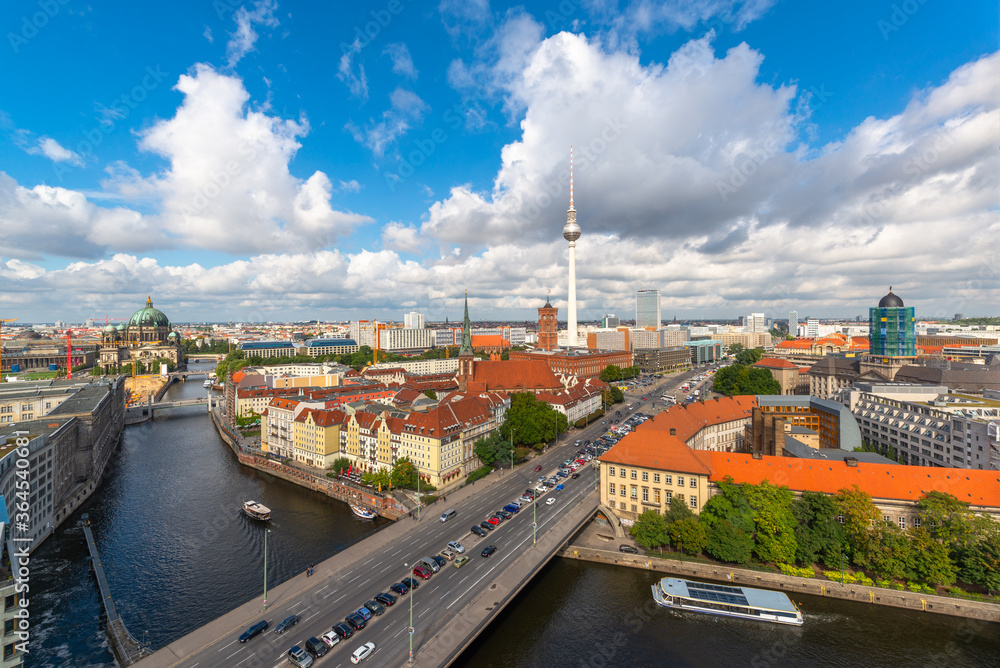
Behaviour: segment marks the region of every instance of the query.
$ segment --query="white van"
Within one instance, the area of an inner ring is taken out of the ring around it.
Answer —
[[[454,509],[450,509],[441,514],[440,521],[443,523],[456,516],[456,512]]]
[[[419,565],[425,566],[430,572],[435,573],[439,572],[440,568],[437,562],[429,557],[425,557],[420,560]]]

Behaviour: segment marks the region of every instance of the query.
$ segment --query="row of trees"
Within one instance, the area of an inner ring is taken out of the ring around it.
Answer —
[[[737,343],[730,346],[729,353],[735,357],[735,364],[723,367],[716,371],[713,381],[713,391],[727,396],[746,395],[776,395],[781,393],[781,388],[778,382],[767,369],[753,367],[763,356],[763,350],[758,348],[746,348],[741,344]]]
[[[805,565],[822,564],[833,569],[846,569],[850,564],[882,580],[900,579],[940,585],[952,585],[957,579],[995,591],[1000,591],[1000,525],[987,515],[972,513],[968,504],[951,495],[936,491],[929,492],[917,503],[919,526],[903,530],[894,521],[886,521],[870,496],[856,487],[842,490],[835,496],[806,491],[798,500],[787,487],[778,487],[765,481],[757,485],[736,484],[729,478],[719,484],[721,493],[709,499],[698,516],[675,497],[665,515],[650,510],[641,514],[630,531],[638,544],[650,549],[664,545],[680,546],[687,555],[705,553],[721,561],[743,565],[755,561],[779,565]]]
[[[418,490],[418,476],[416,467],[408,457],[401,457],[391,469],[380,467],[377,471],[364,473],[361,477],[362,483],[378,487],[385,491],[392,489],[405,489]],[[330,468],[330,475],[335,476],[350,469],[352,462],[346,458],[337,458]],[[426,483],[420,483],[420,491],[432,491],[436,488]]]
[[[616,365],[609,365],[600,372],[599,376],[600,380],[606,383],[612,383],[630,379],[636,377],[640,374],[640,369],[636,366],[621,368]]]
[[[478,440],[474,446],[475,452],[484,465],[498,465],[511,460],[512,451],[515,462],[524,459],[531,448],[542,450],[546,444],[568,429],[567,416],[557,411],[530,392],[522,392],[511,395],[511,405],[501,426],[487,437]]]

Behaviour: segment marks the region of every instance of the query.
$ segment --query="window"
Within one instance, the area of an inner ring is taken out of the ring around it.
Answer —
[[[644,481],[648,481],[649,477],[649,476],[648,472],[644,471],[642,473],[642,480]]]
[[[619,495],[621,496],[625,496],[626,494],[626,487],[623,483],[620,487],[620,490]]]
[[[636,478],[637,480],[637,473],[635,469],[631,470],[631,479],[635,480]]]
[[[609,494],[613,496],[616,492],[616,487],[615,483],[610,483],[609,486]]]
[[[626,472],[625,468],[621,468],[620,471],[620,477],[626,477]]]
[[[666,489],[665,494],[665,501],[668,505],[671,503],[672,499],[672,491]]]
[[[644,502],[648,502],[649,500],[649,489],[644,487],[642,490],[642,501]]]
[[[614,466],[610,466],[608,469],[609,475],[610,476],[612,477],[616,475],[616,470]]]
[[[898,517],[898,522],[899,528],[905,530],[906,528],[906,518],[902,516]]]
[[[656,473],[654,473],[653,478],[653,482],[656,483],[660,483],[660,474]]]
[[[671,485],[672,483],[672,476],[670,475],[665,475],[664,480],[665,484],[667,485]]]
[[[916,528],[920,528],[921,524],[921,520],[919,516],[914,518],[914,525]]]
[[[843,514],[837,516],[837,521],[841,524],[843,525],[845,522],[845,518]]]
[[[889,523],[890,521],[890,516],[886,515],[884,515],[883,518],[884,522]]]
[[[697,479],[693,477],[689,479],[689,484],[690,488],[697,488]]]
[[[635,500],[638,496],[638,491],[637,486],[633,485],[631,487],[631,498]]]
[[[684,487],[685,483],[685,480],[683,476],[678,476],[677,481],[678,486],[683,487]]]
[[[654,503],[659,504],[661,503],[661,493],[660,489],[654,489]]]
[[[695,495],[691,495],[690,498],[690,507],[694,509],[695,508],[697,508],[697,498]]]
[[[637,512],[637,509],[635,504],[632,504],[631,509],[632,512]]]

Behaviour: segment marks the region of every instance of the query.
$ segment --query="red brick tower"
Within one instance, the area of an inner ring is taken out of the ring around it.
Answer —
[[[558,346],[557,317],[558,309],[550,304],[547,296],[546,304],[538,309],[539,317],[538,350],[555,350]]]

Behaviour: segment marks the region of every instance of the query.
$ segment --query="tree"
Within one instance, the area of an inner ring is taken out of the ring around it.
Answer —
[[[1000,591],[1000,526],[988,516],[984,514],[976,517],[976,525],[981,528],[979,532],[980,540],[967,546],[960,551],[959,562],[961,576],[965,581],[982,586],[990,592]]]
[[[676,496],[672,496],[668,508],[664,514],[666,521],[668,525],[678,521],[693,517],[693,513],[687,505]]]
[[[920,527],[913,532],[908,568],[913,572],[919,581],[932,584],[951,585],[956,580],[956,568],[950,557],[948,546],[934,537],[931,530],[925,527]]]
[[[976,541],[975,527],[975,515],[970,509],[970,504],[960,500],[950,494],[938,491],[925,492],[917,504],[918,515],[921,528],[926,528],[933,539],[944,544],[952,550]]]
[[[736,354],[736,362],[745,366],[751,366],[762,359],[764,351],[760,348],[755,348],[753,349],[743,349]]]
[[[533,393],[525,392],[512,394],[510,407],[505,421],[500,430],[504,438],[509,439],[512,429],[514,444],[532,446],[554,439],[558,433],[564,432],[568,425],[566,416],[540,401]]]
[[[707,533],[704,526],[693,515],[684,519],[676,521],[669,525],[668,532],[672,543],[682,548],[683,552],[692,555],[701,553],[707,545]]]
[[[737,363],[720,369],[716,372],[713,382],[713,391],[727,396],[744,395],[775,395],[781,392],[780,384],[776,381],[767,369],[750,367]]]
[[[850,489],[841,489],[836,496],[838,508],[844,519],[845,535],[851,558],[858,565],[864,567],[869,563],[869,556],[873,552],[874,544],[879,538],[876,532],[876,524],[883,524],[880,512],[875,506],[870,495],[862,491],[856,484]]]
[[[739,343],[732,343],[728,349],[728,353],[734,357],[744,350],[743,344]]]
[[[750,536],[727,519],[716,521],[712,526],[707,528],[707,539],[706,552],[717,559],[730,563],[745,564],[751,560],[754,544]]]
[[[795,530],[797,543],[796,558],[797,562],[804,565],[816,563],[822,558],[823,563],[832,568],[841,568],[844,562],[843,555],[846,549],[846,536],[844,526],[837,521],[839,511],[836,501],[824,493],[805,491],[801,498],[792,502],[792,511],[798,523]]]
[[[791,510],[791,502],[794,497],[793,493],[786,487],[778,487],[765,480],[756,485],[744,483],[740,486],[753,512],[754,528],[754,552],[762,561],[777,563],[790,563],[794,561],[797,545],[795,534],[796,519]]]
[[[620,367],[612,364],[607,366],[600,372],[599,377],[600,380],[606,383],[611,383],[619,381],[622,379],[622,371]]]
[[[624,394],[621,389],[616,386],[610,386],[608,389],[610,399],[609,399],[608,403],[613,404],[624,403]]]
[[[669,540],[668,526],[664,517],[658,512],[654,510],[647,510],[640,514],[629,531],[639,545],[647,549],[651,549],[667,544]]]
[[[888,579],[896,578],[901,579],[912,577],[913,571],[911,567],[912,559],[912,543],[908,535],[896,525],[878,519],[870,535],[874,538],[869,544],[867,550],[862,553],[855,555],[855,563],[864,568],[870,569],[877,577]]]
[[[699,517],[701,522],[706,526],[708,537],[706,551],[716,558],[733,563],[748,563],[754,546],[753,539],[754,525],[753,512],[741,486],[735,484],[732,478],[728,476],[718,483],[720,493],[709,499],[704,506]]]
[[[344,457],[339,458],[335,459],[329,469],[333,472],[339,475],[342,470],[347,471],[352,465],[352,461]]]
[[[425,390],[423,394],[429,398],[433,400],[437,400],[437,393],[432,389],[427,389],[429,390]]]
[[[381,486],[382,489],[389,489],[391,482],[391,474],[389,470],[384,467],[380,467],[377,471],[364,473],[361,478],[362,483],[376,487]]]
[[[407,489],[417,489],[417,483],[418,475],[416,467],[408,457],[401,457],[391,471],[390,478],[393,487]]]
[[[510,459],[511,446],[510,441],[502,436],[499,430],[497,430],[487,436],[476,441],[474,445],[474,451],[476,455],[484,465],[492,466],[498,463],[502,463]]]

